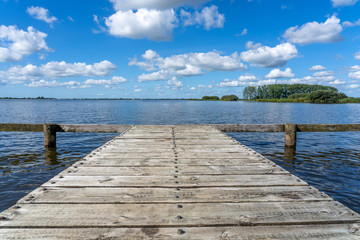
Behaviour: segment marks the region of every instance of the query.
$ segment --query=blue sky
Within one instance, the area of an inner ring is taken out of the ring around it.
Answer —
[[[360,0],[218,0],[110,0],[96,1],[0,0],[0,97],[35,97],[39,96],[63,98],[197,98],[206,95],[217,95],[236,94],[241,98],[243,87],[279,83],[294,83],[319,84],[333,86],[351,96],[360,97]]]

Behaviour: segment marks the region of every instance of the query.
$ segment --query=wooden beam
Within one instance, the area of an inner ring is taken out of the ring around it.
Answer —
[[[178,125],[176,126],[193,127],[195,126],[200,127],[210,126],[224,132],[285,132],[285,124],[201,124],[197,125]],[[56,132],[83,132],[106,133],[120,133],[125,131],[134,125],[110,125],[88,124],[57,124]],[[360,124],[297,124],[296,131],[301,132],[335,132],[356,131],[360,131]],[[43,132],[43,124],[34,124],[12,123],[0,123],[0,131],[15,131],[19,132],[23,131],[38,132]]]
[[[4,131],[11,132],[15,131],[16,132],[26,131],[35,132],[42,132],[44,131],[43,124],[32,124],[14,123],[1,123],[0,126],[0,131]]]
[[[360,124],[298,124],[297,127],[297,131],[302,132],[336,132],[355,131],[360,131]]]
[[[57,131],[58,132],[84,132],[105,133],[121,133],[129,129],[133,125],[109,125],[89,124],[58,124]]]
[[[261,226],[233,226],[211,227],[163,227],[159,228],[155,227],[150,227],[144,228],[140,227],[136,228],[116,228],[112,227],[108,228],[101,227],[83,228],[52,228],[48,229],[44,228],[10,228],[0,229],[0,236],[5,239],[31,239],[41,240],[56,239],[149,239],[163,239],[170,240],[181,239],[194,240],[205,239],[209,240],[230,239],[234,240],[253,239],[262,239],[311,240],[333,240],[338,239],[355,240],[359,239],[356,233],[356,224],[317,224],[315,225],[295,225]]]
[[[226,132],[284,132],[285,130],[285,125],[283,124],[210,124],[210,126],[212,126],[221,131]]]

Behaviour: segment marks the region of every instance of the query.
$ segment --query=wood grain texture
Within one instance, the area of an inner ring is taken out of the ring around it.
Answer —
[[[38,132],[42,132],[44,131],[44,127],[43,124],[30,124],[12,123],[0,123],[0,131],[4,131],[13,132],[11,131],[19,132],[23,131]]]
[[[88,187],[80,188],[69,188],[53,187],[39,188],[34,191],[20,200],[19,203],[60,203],[114,203],[194,203],[211,202],[215,203],[228,202],[278,202],[331,201],[332,199],[327,195],[307,186],[294,186],[290,187],[284,186],[278,187],[248,187],[244,188],[230,187],[196,188],[114,188],[92,188]]]
[[[292,175],[271,175],[267,174],[261,175],[202,175],[186,176],[178,175],[174,172],[173,176],[92,176],[82,176],[60,175],[43,184],[43,186],[70,187],[173,187],[175,188],[180,186],[183,187],[229,187],[227,186],[236,187],[265,186],[302,186],[307,185],[304,181]],[[177,179],[173,177],[177,175]]]
[[[190,166],[180,165],[177,169],[182,176],[205,175],[250,175],[273,174],[289,174],[284,169],[275,165],[265,164],[260,164],[253,166]],[[86,162],[83,167],[77,168],[72,171],[68,176],[151,176],[155,175],[162,176],[170,176],[174,175],[174,166],[167,166],[155,167],[151,166],[133,167],[94,167],[88,166]]]
[[[349,209],[333,202],[314,202],[310,204],[307,202],[267,202],[245,203],[181,203],[181,208],[176,204],[71,204],[62,205],[58,204],[18,204],[20,208],[7,210],[2,213],[2,216],[7,218],[7,221],[0,221],[0,227],[94,227],[131,227],[190,226],[214,226],[231,225],[235,226],[268,225],[290,225],[305,224],[328,223],[356,223],[359,216]]]
[[[134,126],[122,134],[97,149],[18,201],[16,205],[0,213],[0,239],[173,239],[244,239],[248,240],[283,239],[331,239],[360,239],[360,215],[333,200],[325,194],[309,186],[303,181],[254,151],[229,137],[212,126],[180,125],[182,126]],[[65,131],[89,131],[93,126],[82,127],[63,126]],[[246,129],[242,126],[237,126],[238,131]],[[274,131],[282,130],[279,125]],[[264,130],[267,126],[257,126]]]
[[[197,240],[201,239],[212,240],[302,240],[359,240],[360,236],[356,231],[360,227],[356,224],[336,224],[320,225],[313,226],[309,225],[289,226],[258,226],[254,227],[248,226],[205,227],[160,228],[66,228],[38,229],[0,229],[0,235],[2,239],[9,240],[50,240],[54,239],[63,240],[73,239],[82,240],[123,240],[146,239],[171,240]]]

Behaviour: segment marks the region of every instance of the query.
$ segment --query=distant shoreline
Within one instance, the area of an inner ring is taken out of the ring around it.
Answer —
[[[184,99],[180,98],[180,99],[165,98],[161,99],[139,98],[24,98],[20,98],[4,97],[0,97],[0,100],[130,100],[128,101],[135,100],[191,100],[189,99]]]
[[[177,98],[160,98],[156,99],[148,98],[44,98],[18,98],[6,97],[2,97],[0,100],[86,100],[110,100],[114,101],[118,100],[125,101],[159,101],[163,100],[172,101],[207,101],[212,102],[217,101],[222,102],[226,102],[228,101],[220,100],[211,100],[197,99],[191,98],[193,99]],[[253,102],[258,102],[281,103],[309,103],[311,102],[302,101],[298,101],[298,99],[256,99],[252,100],[246,99],[239,99],[236,101]],[[345,98],[347,99],[342,99],[337,103],[330,103],[333,104],[357,103],[360,103],[360,98]],[[330,104],[328,103],[316,103],[319,104]]]

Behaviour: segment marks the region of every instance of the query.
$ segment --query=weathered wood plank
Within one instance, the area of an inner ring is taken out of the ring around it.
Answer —
[[[239,187],[262,186],[302,186],[307,185],[304,181],[292,175],[232,175],[209,175],[187,176],[176,175],[174,171],[174,174],[178,177],[168,176],[71,176],[67,175],[63,176],[61,175],[55,177],[42,186],[73,187],[175,187],[219,187],[228,186]]]
[[[244,154],[232,155],[221,158],[221,154],[216,156],[209,154],[207,155],[203,154],[199,154],[195,156],[189,154],[187,155],[181,155],[177,152],[177,156],[168,154],[169,155],[163,154],[159,155],[153,154],[149,155],[145,154],[132,155],[129,153],[122,153],[115,155],[111,155],[95,154],[96,153],[86,157],[86,159],[103,160],[101,161],[117,160],[122,161],[128,159],[129,161],[146,160],[153,159],[159,161],[162,159],[174,160],[176,158],[179,160],[183,159],[191,161],[194,160],[198,160],[198,163],[209,160],[225,161],[236,161],[253,162],[265,160],[265,158],[259,155],[248,155]]]
[[[129,158],[127,159],[134,158],[175,158],[175,156],[174,152],[139,152],[138,153],[124,152],[115,153],[115,154],[103,152],[104,153],[97,154],[94,156],[100,155],[101,158]],[[178,152],[176,157],[183,158],[202,158],[211,159],[215,158],[218,159],[225,158],[223,159],[238,158],[244,158],[249,155],[247,154],[243,154],[236,152],[192,152],[194,153],[186,152]]]
[[[94,157],[87,157],[85,163],[86,161],[87,166],[121,167],[152,166],[154,167],[169,166],[174,166],[174,158],[140,158],[142,159],[134,158],[101,158],[96,156]],[[178,158],[178,165],[195,166],[257,166],[265,163],[274,164],[268,160],[256,158],[252,158],[220,159],[213,158],[215,159],[203,158],[205,159],[195,158],[190,159],[188,158]],[[80,166],[81,161],[75,165]]]
[[[156,151],[173,149],[171,148],[175,145],[171,144],[147,144],[149,145],[141,144],[118,144],[114,143],[110,145],[105,145],[100,148],[101,149],[120,151],[127,149],[131,151],[136,150],[153,149]],[[214,146],[212,145],[199,144],[195,145],[186,145],[176,144],[176,149],[177,151],[200,150],[210,150],[214,149]],[[219,143],[216,150],[237,149],[240,151],[245,151],[249,150],[246,147],[239,144],[229,144],[223,145]]]
[[[145,239],[171,240],[175,239],[197,240],[201,239],[214,240],[224,239],[239,240],[268,240],[272,239],[283,240],[359,240],[359,225],[355,224],[339,224],[335,225],[331,224],[329,225],[318,225],[312,226],[308,225],[292,226],[259,226],[255,227],[247,226],[233,227],[235,226],[219,227],[196,227],[174,228],[63,228],[41,229],[0,229],[0,234],[4,240],[45,240],[54,239],[63,240],[71,238],[80,240],[97,239],[126,240]]]
[[[174,159],[172,158],[143,158],[139,159],[135,158],[130,159],[128,158],[108,158],[92,157],[88,156],[86,162],[87,166],[97,166],[102,167],[100,166],[117,167],[131,167],[150,166],[155,167],[170,166],[174,166]],[[76,166],[79,166],[79,163],[77,163]]]
[[[277,224],[284,225],[334,223],[354,223],[359,220],[359,215],[349,209],[338,203],[330,202],[314,202],[310,204],[307,202],[258,202],[254,203],[204,203],[198,204],[182,203],[180,209],[178,204],[73,204],[23,204],[17,205],[21,208],[12,208],[5,211],[1,214],[3,220],[0,221],[0,227],[119,227],[140,227],[151,226],[155,227],[168,226],[218,226],[229,225],[238,226],[261,225],[272,225]]]
[[[304,132],[336,132],[355,131],[360,131],[360,124],[297,124],[297,131]]]
[[[284,124],[212,124],[210,125],[221,131],[226,132],[284,132],[285,130]]]
[[[188,131],[188,136],[197,136],[193,133],[206,133],[210,134],[214,131],[213,128],[217,129],[224,132],[285,132],[285,124],[209,124],[207,125],[177,125],[176,127],[178,135],[185,135]],[[88,124],[57,124],[59,132],[87,132],[110,133],[120,133],[126,131],[134,125],[110,125]],[[355,131],[360,131],[360,124],[297,124],[297,130],[303,132],[332,132]],[[0,126],[0,131],[24,131],[41,132],[43,124],[6,123],[2,123]],[[149,133],[160,134],[176,126],[165,126],[134,126],[134,131],[136,133]],[[190,130],[195,127],[201,130]],[[148,129],[148,131],[144,130],[138,130],[139,128]]]
[[[114,157],[129,158],[173,158],[175,157],[174,152],[169,151],[167,152],[141,152],[134,154],[136,153],[126,152],[122,152],[115,154],[110,153],[102,152],[96,155],[101,155],[102,158]]]
[[[213,148],[209,147],[199,148],[190,148],[178,147],[176,148],[176,152],[183,152],[191,154],[194,153],[211,153],[215,152],[220,153],[234,153],[234,152],[238,154],[248,154],[245,150],[244,148],[238,147],[237,146],[233,148]],[[123,148],[116,149],[112,148],[112,149],[108,148],[104,148],[101,150],[101,154],[110,154],[129,153],[129,152],[140,153],[149,152],[149,148],[137,148],[131,147],[127,148],[125,147]],[[174,153],[174,151],[169,147],[165,148],[159,148],[155,149],[152,151],[153,153],[164,152],[169,152]]]
[[[4,131],[13,132],[11,131],[19,132],[23,131],[38,132],[42,132],[44,131],[44,127],[43,124],[32,124],[14,123],[0,123],[0,131]]]
[[[57,131],[60,132],[88,132],[107,133],[120,133],[124,132],[132,127],[132,125],[109,125],[89,124],[58,124],[57,127],[58,125]]]
[[[174,169],[174,163],[172,163],[172,166],[164,167],[115,167],[91,167],[86,163],[81,167],[72,169],[72,172],[68,175],[81,176],[152,176],[150,175],[164,176],[175,175],[174,170],[177,170],[180,174],[184,176],[201,175],[250,175],[273,174],[289,174],[284,169],[275,165],[266,164],[253,166],[192,166],[178,165]]]
[[[39,188],[22,198],[18,203],[50,203],[54,204],[59,203],[148,203],[195,203],[212,202],[216,203],[223,202],[272,202],[307,201],[311,202],[316,201],[329,201],[333,199],[313,188],[306,186],[298,186],[286,187],[280,186],[278,187],[258,187],[236,188],[232,187],[212,188],[87,188],[61,188],[53,187]]]

